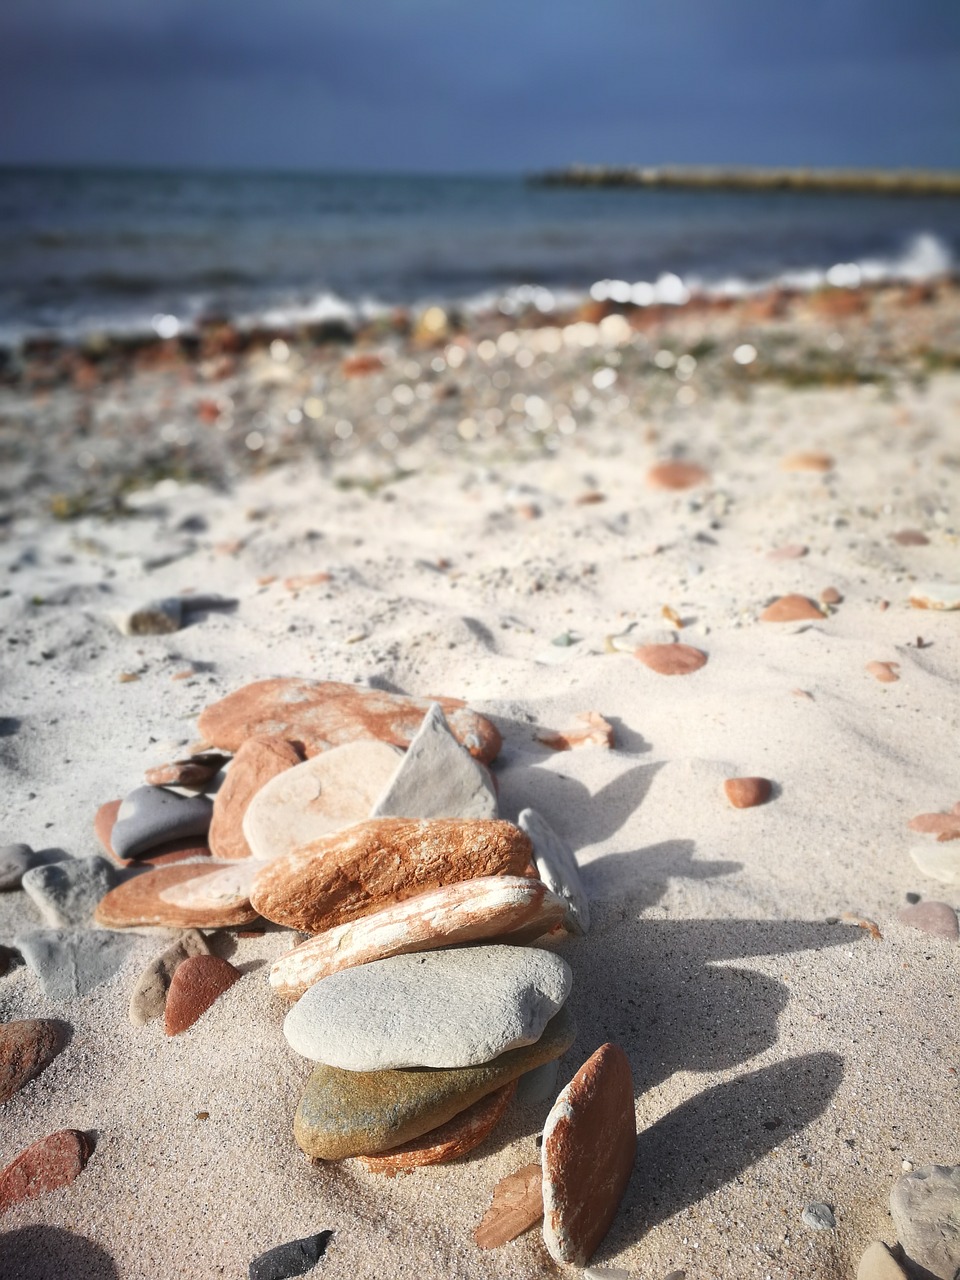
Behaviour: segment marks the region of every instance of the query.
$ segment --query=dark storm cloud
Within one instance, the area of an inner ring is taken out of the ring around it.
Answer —
[[[759,0],[484,0],[220,0],[5,0],[0,10],[0,159],[21,160],[439,169],[523,168],[575,160],[871,164],[960,164],[960,5],[951,0],[810,0],[798,5]]]

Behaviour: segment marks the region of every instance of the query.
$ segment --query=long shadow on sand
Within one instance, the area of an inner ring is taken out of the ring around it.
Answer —
[[[102,1249],[87,1238],[61,1228],[38,1225],[0,1234],[0,1280],[62,1280],[66,1277],[74,1277],[78,1280],[118,1280],[119,1273],[113,1261]]]

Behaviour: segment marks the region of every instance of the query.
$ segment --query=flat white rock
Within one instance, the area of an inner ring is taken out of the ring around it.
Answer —
[[[490,772],[460,744],[449,729],[440,704],[432,703],[398,767],[372,809],[371,817],[495,819],[499,816],[497,799]]]
[[[241,862],[235,862],[160,891],[161,900],[186,909],[215,909],[239,907],[248,902],[253,879],[264,863],[248,859]]]
[[[367,1071],[413,1067],[457,1068],[483,1064],[511,1049],[534,1043],[568,996],[573,979],[569,967],[558,955],[537,948],[491,945],[400,955],[335,973],[312,986],[286,1016],[283,1032],[292,1048],[307,1058],[346,1070]]]
[[[363,740],[334,747],[280,773],[269,781],[254,795],[243,818],[242,829],[254,859],[271,861],[315,840],[367,819],[374,802],[395,772],[402,752],[389,744],[373,740]]]
[[[570,932],[583,935],[589,931],[590,923],[589,902],[581,880],[575,854],[568,844],[556,833],[536,810],[528,807],[519,814],[518,825],[528,836],[533,844],[535,865],[541,878],[550,890],[567,903],[567,915],[564,922]]]
[[[947,842],[913,846],[910,850],[910,856],[917,867],[924,875],[948,885],[960,884],[960,840]]]
[[[909,602],[916,607],[939,610],[960,610],[960,583],[940,583],[929,582],[916,584],[910,589]]]

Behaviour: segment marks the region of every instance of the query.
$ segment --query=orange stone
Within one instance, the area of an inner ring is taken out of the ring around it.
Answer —
[[[836,587],[829,586],[820,592],[820,599],[821,603],[829,605],[837,605],[843,601],[843,596]]]
[[[94,831],[101,844],[113,861],[123,867],[150,865],[161,866],[179,863],[199,857],[209,857],[211,851],[207,844],[199,842],[197,836],[166,842],[151,848],[147,856],[125,859],[118,857],[112,847],[111,837],[122,801],[118,799],[102,804],[94,816]]]
[[[783,459],[781,466],[784,471],[797,471],[823,473],[833,470],[835,465],[833,457],[825,452],[813,451],[802,451],[790,455]]]
[[[218,753],[207,753],[148,769],[145,774],[145,782],[150,785],[161,786],[179,786],[191,789],[203,790],[228,761],[229,757]]]
[[[467,707],[461,700],[446,698],[413,698],[336,682],[314,682],[298,678],[263,680],[243,687],[201,712],[197,727],[207,742],[234,753],[250,737],[264,735],[301,743],[308,758],[336,745],[372,738],[405,748],[410,744],[433,700],[439,702],[452,733],[475,757],[488,764],[497,756],[501,743],[500,734],[490,722]]]
[[[60,1051],[64,1043],[61,1027],[53,1020],[27,1019],[0,1024],[0,1104],[4,1103],[47,1066]]]
[[[265,865],[257,875],[251,893],[251,903],[266,919],[304,932],[318,933],[433,889],[465,880],[494,875],[521,876],[532,857],[532,846],[526,834],[509,822],[497,820],[424,820],[385,818],[366,821],[312,842]]]
[[[241,978],[241,972],[223,958],[211,954],[201,954],[188,957],[178,965],[173,974],[168,991],[164,1014],[164,1028],[168,1036],[179,1034],[193,1025],[220,995]]]
[[[341,369],[344,376],[350,378],[365,376],[380,371],[384,366],[382,358],[374,352],[362,352],[345,358],[341,364]]]
[[[919,815],[911,820],[908,825],[911,830],[928,834],[936,834],[940,840],[949,840],[960,838],[960,807],[955,807],[951,813],[928,813]]]
[[[142,926],[164,926],[178,928],[212,929],[252,923],[259,914],[248,904],[229,907],[207,908],[196,907],[185,908],[163,900],[162,891],[196,878],[211,875],[210,863],[192,863],[157,867],[116,886],[101,899],[95,914],[96,923],[112,929]]]
[[[498,1182],[494,1189],[492,1203],[474,1233],[474,1239],[479,1248],[493,1249],[518,1237],[543,1218],[542,1170],[540,1162],[527,1165]]]
[[[878,681],[882,683],[888,683],[897,682],[900,678],[898,672],[900,664],[895,662],[881,661],[872,661],[867,663],[865,669],[870,674]]]
[[[208,837],[211,850],[217,858],[232,860],[248,858],[253,854],[242,831],[243,818],[254,795],[272,778],[301,762],[303,757],[295,744],[281,738],[257,735],[242,743],[213,802],[213,811]]]
[[[789,594],[775,600],[763,610],[759,617],[761,621],[779,623],[812,620],[824,621],[825,615],[815,602],[804,596],[796,594]]]
[[[0,1213],[25,1200],[62,1187],[72,1182],[85,1167],[92,1149],[90,1142],[84,1133],[71,1129],[65,1129],[40,1139],[27,1148],[0,1172]]]
[[[772,791],[772,783],[766,778],[749,776],[728,779],[723,783],[725,793],[732,806],[738,809],[753,807],[766,803],[770,798]]]
[[[634,651],[634,656],[652,670],[662,675],[684,675],[692,673],[703,667],[707,661],[707,656],[703,651],[685,644],[650,644],[642,646]]]
[[[589,746],[596,746],[607,749],[614,747],[614,731],[612,726],[599,712],[589,711],[578,714],[573,724],[567,728],[558,732],[538,735],[539,742],[557,751],[568,750]]]
[[[514,1080],[483,1098],[449,1121],[418,1138],[391,1150],[373,1155],[364,1155],[357,1157],[369,1171],[390,1174],[406,1169],[449,1162],[471,1151],[483,1142],[503,1117],[515,1093],[518,1083]]]
[[[710,478],[709,472],[697,464],[683,461],[669,461],[654,465],[647,473],[647,482],[650,487],[663,490],[682,490],[694,487],[707,482]]]

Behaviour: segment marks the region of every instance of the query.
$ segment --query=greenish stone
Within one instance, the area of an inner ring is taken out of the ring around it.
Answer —
[[[309,1077],[294,1120],[294,1137],[301,1148],[309,1157],[333,1160],[388,1150],[442,1125],[483,1097],[534,1068],[560,1057],[575,1041],[576,1027],[571,1014],[564,1007],[553,1017],[536,1043],[513,1049],[484,1064],[465,1068],[438,1069],[422,1068],[360,1072],[319,1065]]]

